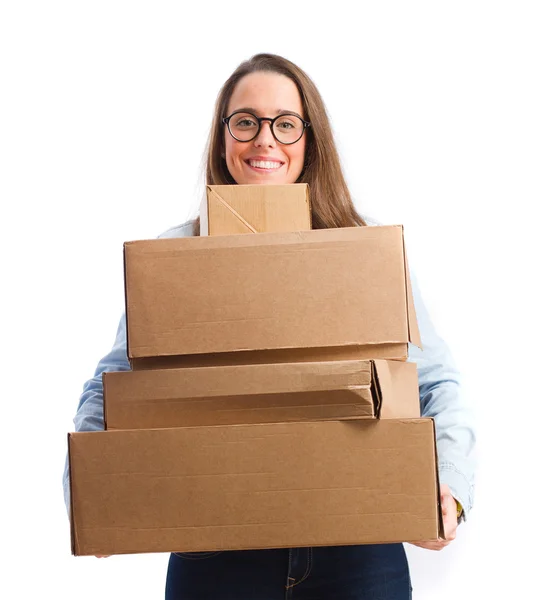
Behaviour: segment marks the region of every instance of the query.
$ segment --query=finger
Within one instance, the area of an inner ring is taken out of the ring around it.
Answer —
[[[449,541],[442,538],[434,540],[426,540],[414,542],[409,542],[413,545],[426,548],[435,547],[446,545],[448,545]]]
[[[446,540],[452,540],[456,538],[456,534],[458,526],[456,514],[450,514],[444,517],[444,531]]]
[[[439,551],[446,547],[449,543],[450,542],[444,541],[435,541],[437,542],[431,541],[433,542],[423,542],[411,543],[414,545],[426,550]]]
[[[446,484],[441,484],[440,489],[440,493],[442,497],[446,495],[451,495],[451,491],[449,486]]]
[[[441,500],[442,510],[443,514],[448,514],[453,512],[456,513],[456,502],[453,496],[449,494],[443,494]]]
[[[441,550],[447,546],[448,546],[450,542],[446,540],[438,540],[440,541],[434,542],[433,547],[434,550]]]

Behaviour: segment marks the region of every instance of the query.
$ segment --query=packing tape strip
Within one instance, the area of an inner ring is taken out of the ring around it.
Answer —
[[[214,190],[210,188],[211,194],[222,204],[246,227],[253,233],[258,233],[258,231],[251,225],[236,211],[218,194]]]

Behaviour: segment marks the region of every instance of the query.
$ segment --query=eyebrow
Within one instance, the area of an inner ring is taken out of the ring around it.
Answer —
[[[284,114],[288,114],[297,116],[303,119],[303,117],[297,112],[289,110],[283,109],[279,109],[274,113],[277,115]],[[243,107],[237,109],[231,112],[251,112],[249,113],[257,114],[258,110],[250,107]]]

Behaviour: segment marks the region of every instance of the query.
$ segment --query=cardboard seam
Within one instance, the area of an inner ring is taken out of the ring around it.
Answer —
[[[70,520],[71,542],[71,551],[72,555],[77,556],[77,548],[80,546],[77,542],[77,534],[74,522],[74,505],[73,500],[72,477],[71,447],[71,435],[69,432],[67,435],[68,456],[69,468],[69,481],[70,503]]]
[[[434,442],[433,445],[434,461],[435,465],[436,479],[437,503],[438,519],[438,534],[439,538],[445,540],[445,533],[443,519],[441,500],[441,492],[439,476],[439,471],[437,451],[436,432],[435,427],[435,423],[434,418],[431,418],[432,424]]]
[[[229,351],[225,350],[217,352],[212,352],[209,354],[215,354],[225,352],[265,352],[275,350],[295,350],[300,349],[304,350],[313,349],[345,349],[355,347],[377,346],[400,345],[405,345],[409,342],[405,339],[400,339],[372,340],[363,342],[356,339],[334,345],[291,345],[287,344],[283,346],[264,346],[256,348],[252,350],[248,347],[240,347]],[[201,327],[214,324],[225,323],[233,323],[238,322],[238,319],[224,321],[224,320],[201,321],[186,323],[185,326],[176,326],[167,330],[175,334],[190,330],[197,325]],[[157,342],[152,342],[141,345],[137,345],[138,351],[147,352],[153,351],[154,346]],[[266,318],[248,319],[250,321],[272,321],[277,317],[275,316]],[[174,356],[174,354],[166,353],[157,356]],[[131,358],[141,358],[141,356],[134,356]],[[204,352],[199,352],[199,354],[207,354]],[[245,322],[247,319],[239,319]],[[363,358],[362,360],[371,360]]]
[[[106,372],[102,373],[102,387],[103,409],[103,414],[104,430],[108,429],[107,425],[108,415],[108,408],[106,400]]]
[[[373,341],[364,343],[352,342],[345,343],[334,346],[289,346],[261,348],[238,348],[231,350],[214,351],[210,352],[200,352],[185,354],[168,353],[154,354],[146,354],[128,357],[134,360],[139,360],[155,358],[159,359],[188,356],[203,356],[207,355],[211,356],[223,354],[276,352],[283,351],[296,351],[323,350],[327,351],[338,350],[344,350],[352,348],[362,348],[372,346],[376,346],[380,347],[385,346],[397,345],[407,346],[407,340],[398,340],[396,341],[388,340],[377,342]],[[143,352],[150,353],[156,351],[152,345],[143,345],[136,348],[137,352]],[[176,331],[180,332],[182,330],[177,327]],[[363,357],[361,360],[370,360]]]
[[[127,359],[131,362],[132,356],[131,358],[130,349],[129,320],[128,317],[129,310],[127,288],[128,290],[127,282],[126,251],[126,242],[123,246],[123,273],[124,287],[125,309],[125,318],[126,340],[126,349]]]
[[[411,280],[409,270],[404,233],[404,226],[401,226],[402,232],[404,267],[405,290],[406,296],[406,311],[408,330],[408,337],[410,342],[418,347],[422,350],[422,343],[419,338],[419,345],[412,339],[413,325],[411,317],[410,319],[410,294]],[[414,304],[413,308],[414,318],[417,319],[417,317]],[[413,302],[413,292],[412,290],[411,298]],[[417,337],[420,338],[420,331]],[[417,331],[418,327],[416,323]]]
[[[371,374],[372,378],[371,385],[371,389],[376,417],[377,419],[381,419],[381,412],[383,400],[383,393],[380,384],[380,379],[378,375],[376,364],[374,360],[371,361]]]
[[[410,342],[412,342],[411,329],[411,324],[410,320],[409,307],[408,276],[407,269],[408,271],[406,252],[406,248],[404,236],[404,226],[401,226],[402,245],[403,249],[404,269],[405,292],[406,310],[406,317],[408,329],[408,338]]]

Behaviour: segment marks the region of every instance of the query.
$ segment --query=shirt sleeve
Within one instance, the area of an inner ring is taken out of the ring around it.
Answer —
[[[418,372],[421,413],[422,417],[433,417],[435,424],[439,474],[440,482],[449,485],[452,494],[464,509],[464,519],[472,508],[473,502],[475,463],[475,435],[474,416],[470,406],[464,397],[459,374],[448,346],[436,332],[421,296],[420,290],[412,271],[410,273],[416,313],[423,349],[410,345],[409,360],[416,363]]]
[[[93,377],[84,384],[83,391],[80,398],[76,414],[74,418],[75,431],[93,431],[104,430],[102,373],[106,372],[130,370],[126,347],[126,322],[124,313],[120,320],[114,344],[111,350],[98,364]],[[64,499],[70,517],[70,495],[69,462],[67,453],[63,477],[63,483]]]

